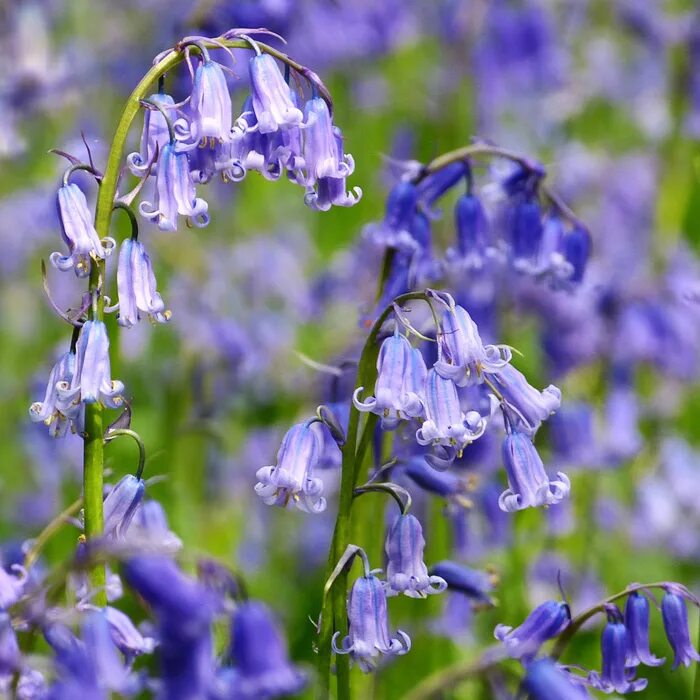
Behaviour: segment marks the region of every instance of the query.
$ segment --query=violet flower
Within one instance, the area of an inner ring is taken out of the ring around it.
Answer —
[[[427,372],[423,358],[419,350],[412,347],[408,339],[400,333],[397,327],[394,334],[383,341],[377,361],[377,379],[375,383],[374,395],[360,402],[359,397],[365,387],[358,387],[353,394],[353,403],[359,411],[371,412],[380,416],[382,429],[387,430],[395,429],[401,420],[419,417],[423,412],[423,403],[422,399]]]
[[[291,502],[302,511],[316,513],[323,511],[326,506],[326,500],[323,496],[323,482],[312,475],[321,455],[322,440],[313,422],[295,424],[285,435],[277,455],[277,465],[260,468],[256,474],[258,481],[254,489],[266,505],[278,505],[285,506]]]
[[[143,246],[137,239],[128,238],[122,243],[119,256],[117,274],[117,283],[119,303],[119,313],[118,324],[129,328],[140,320],[142,314],[146,314],[153,320],[160,323],[167,322],[171,316],[171,312],[165,309],[165,305],[160,295],[157,291],[155,277],[150,259]]]
[[[125,657],[127,663],[131,663],[136,656],[152,653],[156,645],[155,639],[148,637],[144,637],[125,613],[111,606],[105,606],[104,614],[109,626],[110,635],[114,644]]]
[[[494,577],[488,573],[470,568],[470,567],[446,560],[436,564],[430,569],[430,573],[443,579],[447,584],[448,590],[461,593],[467,596],[476,604],[489,606],[494,604],[490,594],[494,587]]]
[[[447,249],[446,256],[449,266],[459,270],[482,269],[487,257],[492,249],[489,245],[489,224],[483,207],[479,199],[472,194],[464,194],[458,200],[454,211],[457,236],[457,247]]]
[[[64,435],[69,423],[69,419],[61,410],[58,389],[58,385],[70,385],[72,381],[75,367],[75,352],[69,351],[62,355],[51,370],[49,377],[43,402],[34,402],[29,409],[30,419],[34,422],[42,422],[49,427],[49,434],[53,437],[60,437]]]
[[[135,514],[141,503],[145,490],[145,481],[128,473],[114,486],[104,500],[104,525],[103,532],[104,536],[123,539]]]
[[[495,638],[502,642],[511,658],[521,659],[525,661],[533,659],[544,642],[557,636],[568,626],[571,619],[569,607],[566,603],[549,600],[543,603],[535,608],[518,628],[509,627],[502,624],[497,625],[494,631]]]
[[[658,658],[651,653],[649,646],[649,602],[645,596],[633,591],[627,598],[624,614],[624,620],[627,631],[626,667],[635,667],[641,664],[649,666],[659,666],[665,662],[665,658]]]
[[[326,101],[319,97],[314,97],[306,103],[304,112],[307,125],[304,134],[304,142],[303,153],[306,172],[306,180],[304,184],[311,185],[322,178],[331,178],[340,179],[351,175],[354,170],[354,161],[351,155],[343,155],[338,148],[338,141],[334,132],[331,116]]]
[[[686,604],[684,597],[677,592],[673,587],[668,587],[662,601],[662,618],[667,638],[674,652],[674,659],[672,668],[676,669],[681,664],[687,667],[694,661],[700,661],[700,656],[691,641],[688,623]]]
[[[303,115],[300,109],[293,104],[290,92],[290,88],[285,81],[274,58],[266,53],[251,57],[249,67],[251,85],[252,105],[257,121],[257,127],[261,134],[267,134],[281,129],[298,128],[303,120]]]
[[[145,176],[150,166],[155,173],[158,165],[154,161],[156,153],[160,152],[170,141],[170,129],[165,115],[158,109],[144,109],[144,121],[140,144],[140,150],[127,155],[127,165],[132,173],[139,178]],[[171,109],[175,109],[174,99],[169,95],[161,93],[155,93],[149,97],[148,101],[160,106],[166,112]]]
[[[420,247],[414,239],[411,230],[413,219],[417,210],[418,194],[416,186],[409,182],[398,182],[390,192],[386,201],[384,221],[377,223],[371,223],[364,227],[363,235],[377,246],[384,248],[393,248],[403,253],[414,254]]]
[[[410,514],[402,514],[396,518],[388,532],[385,545],[385,549],[387,557],[387,581],[386,585],[387,595],[396,595],[402,593],[409,597],[418,598],[424,598],[428,594],[435,594],[443,592],[447,586],[446,582],[438,576],[428,574],[427,567],[423,561],[425,542],[420,521],[414,516]]]
[[[202,147],[206,147],[206,139],[210,138],[214,143],[230,140],[232,125],[232,110],[231,99],[224,71],[220,65],[206,57],[198,64],[194,77],[192,91],[189,101],[189,105],[194,135]]]
[[[549,658],[545,657],[531,662],[526,666],[526,673],[523,683],[523,687],[533,700],[586,700],[592,698],[584,686],[577,682],[573,676]]]
[[[338,654],[350,654],[364,672],[371,672],[376,668],[378,655],[400,656],[406,654],[411,649],[411,639],[399,629],[396,637],[392,638],[389,633],[386,595],[383,584],[377,577],[366,571],[364,576],[358,577],[352,587],[347,606],[349,622],[349,633],[338,646],[337,641],[340,633],[336,632],[332,639],[332,650]]]

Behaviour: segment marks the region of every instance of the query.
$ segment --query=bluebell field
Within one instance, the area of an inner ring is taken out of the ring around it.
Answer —
[[[0,696],[25,700],[148,698],[167,700],[251,700],[287,697],[347,700],[568,700],[603,697],[700,698],[700,384],[700,11],[693,0],[335,0],[139,0],[24,0],[0,6],[0,320],[0,445]]]

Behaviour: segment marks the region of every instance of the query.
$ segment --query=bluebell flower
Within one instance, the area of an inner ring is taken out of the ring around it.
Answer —
[[[535,656],[544,642],[557,636],[568,626],[571,619],[569,607],[566,603],[551,600],[543,603],[535,608],[520,626],[516,628],[509,627],[502,624],[497,625],[494,631],[495,638],[502,642],[511,657],[527,661]]]
[[[411,514],[403,514],[398,516],[388,531],[385,546],[387,558],[387,595],[404,593],[407,597],[421,598],[429,594],[441,593],[447,586],[446,582],[438,576],[428,574],[427,567],[423,560],[425,542],[420,521]]]
[[[561,404],[561,390],[557,387],[551,384],[541,392],[531,386],[523,374],[511,365],[507,364],[497,372],[486,376],[501,396],[506,407],[517,417],[518,429],[531,434],[537,430],[542,422],[558,409]]]
[[[21,671],[17,685],[17,700],[44,700],[47,696],[47,683],[45,677],[40,671],[34,669],[26,668]]]
[[[232,125],[232,110],[231,99],[223,69],[218,63],[207,58],[203,58],[197,67],[194,77],[192,90],[189,100],[189,109],[192,120],[193,134],[197,140],[203,141],[202,145],[206,146],[206,139],[211,139],[215,142],[228,141],[231,135]]]
[[[81,403],[89,404],[99,402],[110,408],[119,408],[123,403],[122,394],[124,387],[121,381],[112,380],[109,353],[109,340],[105,325],[102,321],[85,321],[81,329],[76,346],[75,370],[71,381],[61,381],[57,382],[58,404],[59,409],[65,416],[74,417],[79,409]]]
[[[113,642],[129,664],[136,656],[152,653],[156,645],[155,639],[143,635],[134,625],[130,618],[123,612],[111,606],[106,606],[103,611],[109,626],[110,635]]]
[[[592,698],[585,687],[576,681],[574,677],[549,658],[545,657],[531,662],[526,666],[526,673],[523,683],[523,687],[529,694],[532,700],[586,700]]]
[[[462,306],[454,304],[450,298],[449,307],[444,311],[438,336],[438,358],[434,368],[441,376],[453,380],[459,387],[481,382],[484,372],[491,373],[501,371],[511,359],[511,352],[507,346],[484,345],[479,334],[477,326],[467,311]]]
[[[206,226],[209,222],[208,205],[203,199],[197,198],[195,185],[190,174],[190,168],[187,151],[183,150],[173,141],[163,147],[160,153],[155,186],[155,203],[144,201],[139,204],[139,211],[144,217],[156,223],[161,230],[176,231],[178,223],[178,215],[185,216],[188,223],[198,227]]]
[[[573,269],[569,279],[576,284],[582,281],[590,254],[592,245],[590,234],[585,228],[577,224],[573,228],[565,237],[563,241],[564,253],[566,259]]]
[[[483,207],[479,199],[474,194],[464,194],[457,201],[454,212],[457,241],[457,248],[449,248],[445,254],[449,265],[459,270],[464,269],[482,269],[487,256],[492,249],[489,245],[489,224]]]
[[[408,461],[404,472],[419,486],[430,493],[441,496],[449,500],[467,507],[471,506],[471,502],[466,496],[468,489],[467,483],[454,473],[447,471],[439,471],[427,464],[424,457],[416,457]]]
[[[130,327],[139,321],[141,314],[146,314],[154,321],[161,323],[168,321],[171,315],[157,290],[155,277],[150,259],[141,242],[132,238],[127,238],[122,243],[119,256],[117,274],[117,282],[119,305],[119,324],[126,327]]]
[[[68,417],[61,411],[61,404],[58,389],[59,383],[63,386],[70,386],[75,368],[75,352],[69,351],[61,356],[50,372],[43,402],[34,402],[28,411],[32,422],[42,422],[49,427],[49,434],[54,437],[59,437],[64,435],[70,422]]]
[[[431,368],[427,375],[425,393],[425,409],[426,419],[416,434],[417,442],[421,445],[440,445],[452,447],[458,452],[469,443],[482,435],[486,427],[486,420],[476,411],[462,412],[456,386],[453,380],[441,376],[435,368]]]
[[[112,536],[118,539],[123,538],[134,516],[142,501],[145,490],[145,481],[129,474],[123,477],[111,490],[104,500],[104,527],[103,532],[104,536]]]
[[[494,577],[490,574],[447,560],[436,564],[430,569],[430,573],[443,579],[447,584],[448,590],[461,593],[467,596],[475,603],[481,605],[494,605],[493,600],[490,594],[494,587]]]
[[[170,133],[166,116],[158,109],[144,109],[144,121],[140,144],[140,150],[127,155],[127,165],[134,176],[142,177],[148,172],[149,164],[152,168],[152,172],[156,172],[157,165],[154,161],[157,152],[161,151],[170,141]],[[149,97],[148,101],[160,106],[164,111],[175,110],[175,105],[173,98],[169,95],[161,93],[155,93]]]
[[[381,417],[382,429],[387,430],[395,428],[401,420],[422,416],[424,388],[427,372],[422,355],[418,349],[412,347],[408,339],[400,333],[397,325],[395,333],[384,340],[380,349],[377,362],[377,378],[374,389],[375,395],[361,401],[359,397],[365,387],[358,387],[353,394],[353,403],[358,410],[375,413]]]
[[[663,598],[661,607],[663,623],[667,638],[674,652],[674,660],[671,668],[675,669],[682,664],[687,667],[694,661],[700,661],[700,656],[691,641],[690,637],[685,598],[674,588],[668,587]]]
[[[416,186],[409,182],[400,182],[391,189],[386,201],[385,214],[383,222],[367,224],[362,234],[376,245],[385,248],[394,248],[401,252],[412,254],[419,250],[419,245],[413,237],[411,230],[418,203],[418,192]]]
[[[411,639],[399,629],[396,637],[392,638],[389,633],[386,595],[383,584],[377,577],[367,572],[365,576],[360,577],[353,583],[348,602],[349,634],[338,644],[339,631],[335,633],[332,640],[332,650],[339,654],[350,654],[364,672],[370,672],[376,668],[378,655],[405,655],[411,648]]]
[[[249,66],[252,100],[252,105],[257,121],[257,127],[261,134],[267,134],[282,129],[297,128],[302,124],[303,115],[300,109],[292,101],[290,88],[285,81],[274,58],[268,54],[255,55],[250,59]]]
[[[306,422],[294,425],[285,435],[277,455],[277,465],[260,468],[256,474],[258,482],[255,486],[255,491],[267,505],[278,505],[285,506],[291,501],[300,510],[317,513],[325,509],[327,501],[323,497],[323,482],[318,478],[313,477],[313,470],[317,465],[321,452],[321,440],[315,424]]]
[[[0,678],[5,678],[10,677],[19,669],[21,660],[21,654],[17,638],[10,615],[3,611],[0,614]]]
[[[607,693],[617,692],[622,694],[644,690],[647,685],[647,679],[634,679],[635,670],[626,667],[626,658],[628,646],[628,634],[620,613],[616,606],[608,606],[609,619],[603,631],[601,643],[602,655],[602,674],[593,671],[589,672],[588,681],[592,687]]]
[[[511,213],[510,232],[510,243],[514,266],[525,271],[535,270],[543,231],[542,220],[542,213],[538,202],[534,199],[525,199],[515,204]]]
[[[504,440],[502,450],[504,464],[508,478],[509,488],[504,491],[499,498],[499,505],[506,513],[526,508],[556,504],[567,496],[570,490],[570,482],[566,474],[558,471],[556,480],[550,480],[547,475],[541,458],[531,440],[525,433],[514,432],[507,435]]]
[[[174,554],[182,548],[182,541],[170,530],[164,510],[161,504],[154,500],[147,500],[142,502],[140,506],[136,511],[124,536],[128,544],[133,546],[137,551],[144,551],[157,552],[163,554]]]
[[[69,255],[63,256],[57,252],[51,253],[50,260],[53,266],[61,270],[74,269],[75,274],[79,277],[87,277],[90,273],[92,259],[104,259],[110,255],[115,245],[114,239],[108,238],[101,242],[98,236],[83,191],[75,184],[71,183],[60,187],[57,193],[57,204],[63,239],[69,250]]]
[[[665,658],[658,658],[651,653],[649,646],[649,603],[646,597],[634,591],[627,599],[624,614],[624,620],[627,631],[627,643],[626,666],[635,667],[641,664],[649,666],[658,666],[664,663]]]
[[[458,161],[439,169],[434,173],[422,179],[417,188],[418,197],[428,212],[432,214],[431,210],[432,204],[440,198],[460,181],[469,175],[469,168],[465,161]]]
[[[307,683],[307,675],[290,663],[286,643],[268,607],[257,601],[249,601],[238,606],[234,612],[231,629],[231,645],[230,656],[234,666],[231,691],[233,697],[243,700],[261,700],[299,693]]]

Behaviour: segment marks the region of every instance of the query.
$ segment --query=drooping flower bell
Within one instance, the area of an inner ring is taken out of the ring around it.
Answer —
[[[454,212],[457,237],[457,248],[449,248],[446,254],[448,264],[457,271],[465,269],[481,269],[484,265],[490,250],[488,236],[489,226],[484,209],[480,201],[475,195],[469,193],[463,195],[458,199]]]
[[[257,121],[257,127],[261,134],[267,134],[281,129],[298,128],[303,120],[303,115],[300,109],[293,103],[290,92],[290,88],[285,81],[274,58],[266,54],[259,54],[251,58],[249,64],[252,104]]]
[[[304,184],[311,185],[323,178],[331,178],[340,179],[351,175],[354,170],[354,161],[351,155],[345,155],[338,151],[338,143],[333,127],[332,120],[328,106],[325,100],[319,97],[314,97],[306,103],[304,112],[307,126],[304,132],[304,142],[303,151],[306,174],[306,180]]]
[[[543,603],[535,608],[520,626],[516,628],[509,627],[502,624],[497,625],[494,631],[495,638],[502,642],[511,657],[526,661],[534,658],[543,643],[559,635],[568,625],[571,619],[569,607],[566,603],[551,600]]]
[[[665,659],[657,657],[651,653],[649,646],[649,602],[645,596],[633,591],[627,599],[624,614],[624,620],[627,631],[627,645],[626,666],[635,667],[641,664],[649,666],[658,666],[664,663]]]
[[[322,447],[322,439],[315,424],[309,421],[295,425],[286,433],[277,455],[277,465],[260,468],[256,474],[258,482],[255,486],[255,490],[265,504],[285,506],[291,502],[302,511],[317,513],[325,509],[326,501],[323,495],[323,483],[321,479],[313,477],[313,471],[318,462]]]
[[[123,403],[122,393],[125,386],[120,381],[112,380],[109,353],[109,341],[105,325],[101,320],[85,321],[81,329],[76,346],[75,370],[71,382],[59,381],[57,387],[59,402],[59,409],[66,415],[73,417],[79,409],[81,404],[89,404],[99,402],[110,408],[119,408]]]
[[[167,322],[171,315],[156,288],[156,281],[150,258],[146,252],[141,242],[133,238],[127,238],[122,243],[119,256],[117,274],[117,283],[119,303],[119,314],[118,323],[123,326],[130,327],[139,321],[141,314],[146,314],[154,321],[161,323]]]
[[[398,629],[396,637],[392,638],[389,633],[386,595],[383,584],[377,577],[366,571],[364,576],[358,577],[352,587],[347,605],[349,624],[349,633],[338,646],[337,641],[340,633],[336,632],[332,639],[332,649],[338,654],[350,654],[364,672],[369,672],[375,669],[380,655],[398,656],[406,654],[411,649],[411,639],[402,631]]]
[[[483,372],[498,372],[507,366],[511,358],[511,352],[507,346],[484,345],[480,337],[477,326],[467,311],[462,306],[452,304],[443,313],[438,341],[438,360],[435,364],[435,369],[441,376],[453,380],[459,387],[481,382]]]
[[[469,489],[467,482],[451,471],[439,471],[428,464],[423,456],[409,459],[404,472],[421,488],[428,492],[445,498],[464,507],[469,507],[473,505],[466,495]]]
[[[443,579],[447,584],[449,591],[459,592],[465,595],[478,605],[494,605],[493,599],[490,594],[494,587],[494,576],[486,572],[474,569],[448,560],[437,563],[430,569],[430,573]]]
[[[90,274],[91,260],[104,259],[110,255],[115,244],[114,240],[110,238],[101,241],[98,236],[83,192],[76,184],[70,183],[59,187],[57,194],[57,204],[63,239],[69,250],[69,255],[63,256],[58,252],[51,253],[50,260],[53,266],[61,270],[74,269],[75,274],[79,277],[85,277]]]
[[[403,253],[413,254],[419,250],[419,245],[412,236],[411,229],[418,202],[418,192],[416,186],[409,182],[400,182],[391,189],[386,201],[385,214],[382,222],[368,224],[364,229],[363,235],[376,245],[385,248],[393,248]]]
[[[9,571],[0,565],[0,610],[5,610],[15,604],[24,595],[29,576],[27,570],[19,564],[12,564]]]
[[[144,121],[139,152],[133,152],[127,156],[127,164],[132,174],[138,177],[143,177],[148,171],[150,165],[155,173],[158,166],[154,161],[157,153],[161,151],[170,141],[170,128],[164,112],[175,109],[174,99],[169,95],[161,93],[155,93],[148,98],[148,102],[161,108],[159,109],[144,109]]]
[[[42,422],[49,427],[49,434],[54,437],[60,437],[64,435],[69,424],[69,418],[61,411],[59,395],[57,388],[59,384],[71,386],[75,366],[75,354],[72,350],[61,356],[50,372],[43,402],[34,402],[29,409],[30,418],[34,422]]]
[[[513,263],[516,268],[525,271],[534,271],[537,267],[537,260],[543,231],[542,220],[542,212],[539,204],[535,198],[525,198],[515,204],[511,213],[510,230],[510,241]]]
[[[268,607],[257,601],[248,601],[237,606],[232,618],[230,658],[234,665],[231,686],[231,696],[245,700],[255,700],[259,698],[270,698],[299,693],[307,683],[307,676],[290,663],[286,642]]]
[[[207,145],[205,139],[211,139],[213,144],[230,140],[232,127],[232,110],[231,99],[225,75],[221,66],[204,55],[197,68],[194,77],[192,91],[189,101],[189,110],[192,121],[193,134],[203,147]]]
[[[531,662],[526,666],[526,673],[523,683],[523,687],[533,700],[590,700],[591,696],[585,687],[580,683],[575,681],[577,679],[549,658],[545,657]]]
[[[12,619],[8,613],[2,611],[0,614],[0,679],[4,680],[14,674],[20,668],[21,660],[21,654],[16,634],[12,624]]]
[[[675,669],[680,665],[689,666],[692,661],[700,662],[700,656],[691,641],[689,631],[686,604],[684,597],[672,587],[668,587],[662,601],[662,618],[667,638],[674,652],[674,660],[671,668]]]
[[[385,545],[387,557],[387,595],[404,594],[409,597],[422,598],[429,594],[441,593],[447,587],[447,583],[439,576],[429,575],[423,557],[425,542],[420,521],[411,514],[402,514],[396,518],[388,532]]]
[[[123,538],[143,498],[145,491],[145,482],[133,475],[127,474],[115,485],[104,500],[104,536],[111,536],[118,539]]]
[[[151,637],[145,636],[135,627],[132,621],[125,613],[111,606],[106,606],[103,611],[109,626],[111,638],[115,645],[125,657],[128,664],[137,656],[152,653],[156,645],[156,640]]]
[[[423,404],[422,400],[427,372],[423,358],[419,350],[412,347],[408,339],[400,333],[397,327],[394,334],[383,341],[377,361],[377,379],[375,385],[375,396],[361,401],[359,397],[365,387],[358,387],[353,394],[353,403],[358,410],[375,413],[381,417],[381,425],[384,430],[394,429],[401,420],[419,417],[423,412]]]
[[[541,458],[531,440],[525,433],[513,432],[505,436],[502,449],[503,460],[508,479],[509,487],[499,496],[499,505],[502,510],[511,512],[525,508],[556,504],[567,496],[570,490],[570,481],[566,474],[558,471],[556,480],[550,480],[547,475]]]
[[[188,223],[198,227],[205,227],[209,221],[207,202],[196,196],[196,188],[191,176],[187,152],[172,140],[164,146],[160,153],[155,186],[155,203],[144,201],[139,204],[139,211],[144,217],[156,223],[161,230],[176,231],[178,223],[178,215],[186,216]]]
[[[571,266],[572,272],[569,278],[571,282],[578,283],[582,281],[590,255],[592,246],[590,233],[578,223],[565,237],[563,241],[565,259]]]

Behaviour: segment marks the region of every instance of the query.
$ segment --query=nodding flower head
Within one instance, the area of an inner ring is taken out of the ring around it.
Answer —
[[[486,420],[476,410],[464,414],[461,408],[456,386],[453,380],[443,377],[435,368],[431,368],[427,374],[425,393],[425,406],[426,420],[416,434],[417,442],[422,445],[436,444],[455,448],[458,453],[469,443],[482,435],[486,427]]]
[[[384,340],[379,353],[377,364],[378,375],[375,385],[375,396],[367,399],[363,402],[358,399],[364,387],[359,387],[353,394],[354,405],[358,410],[373,412],[381,417],[382,428],[386,430],[395,428],[401,420],[418,417],[423,413],[423,393],[427,370],[422,356],[419,350],[412,347],[407,338],[399,333],[398,326],[395,333]]]
[[[544,506],[557,503],[567,496],[570,490],[570,482],[566,474],[559,472],[556,480],[549,481],[542,460],[531,440],[525,433],[514,432],[507,435],[503,443],[502,452],[504,464],[508,478],[509,488],[502,493],[499,499],[499,505],[502,510],[510,512],[530,507]]]
[[[461,305],[453,305],[443,313],[438,342],[438,360],[435,364],[435,369],[441,376],[452,380],[460,387],[482,381],[482,372],[497,372],[507,366],[511,358],[511,351],[506,346],[483,345],[477,326],[467,311]]]
[[[513,628],[500,624],[495,628],[494,637],[503,643],[511,657],[526,660],[533,659],[544,642],[557,636],[568,626],[571,619],[569,607],[566,603],[555,601],[546,601],[534,609],[519,627]]]
[[[260,133],[265,134],[274,132],[280,129],[298,128],[303,120],[303,115],[300,109],[292,101],[290,88],[285,81],[274,58],[268,54],[255,55],[250,59],[249,68],[251,85],[252,103]]]
[[[469,489],[468,484],[453,472],[447,471],[440,471],[427,464],[426,458],[418,456],[409,460],[404,471],[419,487],[428,492],[445,498],[465,507],[473,505],[466,495]]]
[[[510,240],[513,262],[516,268],[528,270],[536,266],[543,231],[542,220],[542,212],[539,204],[536,199],[526,198],[516,203],[511,212],[510,231]]]
[[[420,522],[416,517],[410,514],[402,514],[396,518],[388,532],[385,545],[387,557],[387,595],[394,595],[402,593],[409,597],[422,598],[429,594],[441,593],[447,587],[447,583],[439,576],[429,575],[423,557],[425,542]]]
[[[104,500],[104,526],[103,535],[118,538],[123,538],[143,498],[145,491],[145,481],[129,474],[123,477],[112,489]]]
[[[151,653],[156,645],[155,639],[143,636],[126,614],[117,609],[107,605],[104,609],[104,614],[109,626],[110,635],[115,645],[125,656],[127,663],[131,661],[137,656]]]
[[[161,230],[177,231],[178,215],[186,216],[188,223],[198,227],[206,226],[209,222],[208,205],[203,199],[197,198],[195,185],[190,174],[190,167],[187,153],[179,149],[176,143],[170,142],[163,147],[160,153],[158,171],[156,177],[154,204],[144,200],[139,206],[140,213],[146,218],[156,223]]]
[[[388,196],[386,202],[385,216],[382,222],[369,224],[364,229],[364,234],[373,244],[386,248],[393,248],[403,253],[413,254],[419,250],[420,246],[412,235],[411,230],[418,203],[418,192],[416,186],[409,182],[400,182],[393,187]]]
[[[635,667],[641,664],[649,666],[658,666],[664,663],[665,658],[658,658],[651,653],[649,646],[649,602],[645,596],[634,591],[627,599],[625,607],[624,618],[628,639],[626,662],[626,667]]]
[[[524,375],[511,365],[507,364],[495,373],[487,375],[487,379],[491,382],[502,397],[503,401],[511,416],[517,419],[516,423],[519,430],[532,434],[538,429],[542,422],[558,409],[561,404],[561,392],[557,386],[550,385],[541,392],[530,385]]]
[[[156,281],[150,258],[142,245],[138,240],[128,238],[122,243],[119,256],[117,274],[117,283],[119,303],[119,315],[118,324],[129,328],[140,320],[142,314],[146,314],[154,321],[161,323],[168,321],[171,315],[156,288]]]
[[[405,654],[411,649],[411,639],[399,629],[396,637],[391,638],[388,625],[387,601],[383,583],[375,576],[366,571],[366,575],[358,578],[353,585],[348,602],[349,633],[338,646],[337,641],[339,633],[335,633],[332,640],[333,650],[339,654],[350,654],[364,672],[369,672],[375,669],[378,661],[377,657],[383,654],[392,656]]]
[[[99,240],[83,191],[77,185],[72,183],[59,187],[57,194],[57,203],[62,232],[62,237],[69,250],[69,255],[63,256],[57,252],[51,253],[50,260],[53,266],[61,270],[68,270],[72,268],[78,277],[87,277],[90,273],[92,259],[104,259],[109,256],[114,246],[114,239]]]
[[[163,147],[170,142],[170,131],[166,117],[159,109],[149,109],[144,109],[144,121],[140,144],[140,151],[132,153],[127,156],[127,165],[134,176],[142,177],[148,172],[149,166],[156,169],[158,165],[154,163],[157,152],[162,151]],[[158,105],[163,111],[174,110],[176,106],[173,99],[169,94],[155,93],[148,98],[148,102]]]
[[[86,321],[81,328],[76,347],[75,369],[71,382],[61,381],[57,382],[58,404],[59,410],[66,415],[74,418],[81,405],[99,402],[110,408],[119,408],[123,403],[122,393],[124,388],[122,382],[112,380],[109,353],[109,341],[105,325],[102,321]]]
[[[590,255],[592,246],[590,233],[580,225],[576,224],[573,228],[564,238],[563,243],[565,259],[571,265],[572,271],[570,278],[570,282],[579,283],[582,281]]]
[[[526,666],[526,673],[523,683],[523,687],[533,700],[590,700],[591,696],[585,687],[573,676],[552,660],[550,658],[544,657],[531,662]]]
[[[13,628],[11,618],[9,614],[4,611],[0,613],[0,677],[5,678],[12,675],[19,670],[21,662],[21,654],[16,634]]]
[[[232,126],[232,110],[231,99],[224,71],[218,63],[207,58],[200,62],[195,72],[192,91],[189,101],[189,108],[195,137],[200,140],[212,139],[213,142],[230,141]]]
[[[25,568],[18,564],[13,564],[9,571],[0,565],[0,610],[5,610],[17,603],[24,594],[26,585],[28,580],[28,574]]]
[[[32,404],[29,410],[30,417],[33,422],[42,422],[49,427],[49,434],[56,437],[64,436],[70,420],[61,410],[58,389],[59,384],[67,387],[71,384],[75,367],[75,354],[71,350],[62,355],[51,370],[47,384],[44,400]]]
[[[495,577],[491,574],[462,565],[455,562],[446,560],[436,564],[430,569],[430,573],[443,579],[447,584],[448,589],[453,592],[458,592],[466,596],[476,604],[491,606],[494,602],[490,594],[494,587]]]
[[[276,505],[285,506],[291,502],[302,511],[318,513],[325,509],[326,501],[323,497],[323,482],[318,478],[313,477],[313,470],[318,463],[322,447],[322,440],[317,427],[314,423],[307,422],[294,425],[286,434],[277,455],[277,465],[263,467],[256,472],[258,482],[255,486],[255,491],[267,505]]]
[[[286,642],[268,607],[258,601],[248,601],[237,606],[233,616],[231,630],[232,644],[230,654],[234,667],[232,696],[244,700],[254,700],[258,698],[269,698],[300,693],[307,681],[306,675],[290,663]]]
[[[474,194],[465,194],[460,197],[455,206],[455,221],[457,236],[457,247],[449,249],[447,255],[448,261],[454,268],[480,269],[484,265],[489,249],[489,242],[488,235],[489,227],[487,218],[480,200]]]
[[[685,599],[675,587],[668,586],[662,601],[662,617],[666,635],[674,653],[673,670],[680,665],[689,666],[692,661],[700,662],[700,656],[691,641],[690,637]]]

